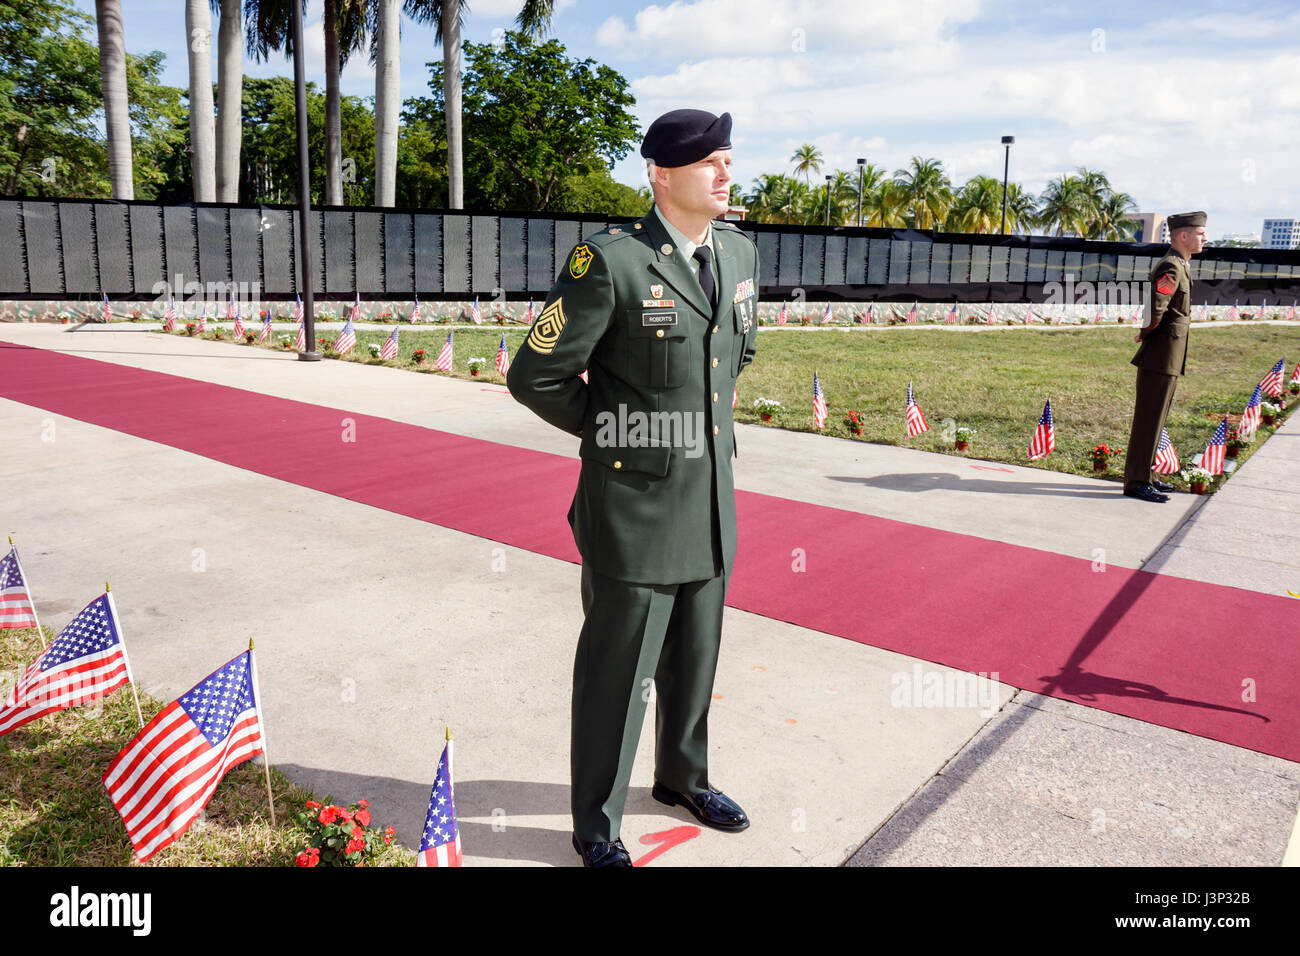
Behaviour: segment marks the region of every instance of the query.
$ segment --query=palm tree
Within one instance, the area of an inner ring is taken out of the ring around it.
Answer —
[[[447,134],[449,186],[448,208],[463,209],[463,157],[461,127],[462,102],[460,68],[461,32],[463,15],[460,0],[405,0],[405,12],[418,22],[434,25],[436,41],[442,44],[444,67],[444,98]],[[522,31],[533,37],[539,37],[550,29],[553,20],[555,0],[525,0],[516,21]]]
[[[186,26],[189,73],[189,109],[191,168],[195,201],[210,202],[216,200],[214,163],[215,149],[214,118],[210,58],[211,32],[211,19],[207,0],[186,0]]]
[[[968,180],[955,198],[947,218],[946,227],[951,231],[971,233],[991,233],[999,228],[1002,198],[1002,182],[994,177],[978,175]]]
[[[885,176],[885,171],[868,162],[862,167],[861,178],[861,189],[863,209],[865,213],[865,204],[868,196],[879,187]],[[858,180],[855,176],[853,181],[855,216],[858,208]],[[862,224],[854,222],[857,226]]]
[[[798,176],[802,173],[805,178],[805,185],[811,187],[811,175],[815,174],[820,172],[823,158],[819,150],[812,144],[805,144],[797,149],[791,157],[790,161],[795,163],[794,175]]]
[[[374,201],[377,206],[392,206],[395,202],[396,172],[400,98],[399,90],[400,56],[399,44],[401,0],[378,0],[376,41],[375,152],[375,194]]]
[[[906,216],[909,197],[905,190],[894,180],[885,180],[873,191],[864,197],[863,214],[866,225],[888,228],[902,228],[907,225]]]
[[[1129,194],[1121,192],[1110,192],[1101,204],[1098,216],[1095,222],[1092,238],[1121,241],[1131,241],[1137,227],[1138,223],[1130,218],[1130,213],[1136,212],[1136,205]]]
[[[832,225],[845,225],[854,221],[856,215],[857,189],[857,171],[835,171],[830,185],[831,219]]]
[[[216,142],[216,196],[218,201],[236,203],[239,198],[240,162],[242,131],[242,26],[239,0],[212,0],[212,7],[219,10],[217,113]]]
[[[935,222],[940,222],[945,219],[953,200],[952,187],[938,159],[923,159],[914,156],[908,169],[895,171],[895,179],[908,197],[908,205],[913,217],[914,226],[919,229],[933,228]]]
[[[1040,225],[1049,229],[1055,227],[1057,237],[1072,234],[1079,236],[1085,235],[1091,200],[1082,180],[1068,175],[1062,175],[1058,179],[1050,181],[1040,198],[1040,206],[1037,219]]]
[[[1008,228],[1023,231],[1027,236],[1036,224],[1036,201],[1034,196],[1017,183],[1009,183],[1007,187],[1007,210]]]
[[[106,122],[110,179],[113,199],[128,200],[134,199],[129,107],[126,79],[126,58],[120,0],[96,0],[96,15],[102,87]]]

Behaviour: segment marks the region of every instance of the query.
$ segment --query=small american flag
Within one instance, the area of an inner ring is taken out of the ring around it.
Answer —
[[[198,318],[197,333],[204,333],[206,326],[206,306],[204,304]]]
[[[356,345],[354,322],[359,316],[359,294],[350,312],[344,327],[336,341],[334,349],[338,354],[343,355],[351,351]]]
[[[1103,306],[1099,302],[1095,318],[1095,324],[1101,324],[1104,320],[1104,313]]]
[[[916,301],[906,315],[906,324],[915,324],[918,320],[918,307]]]
[[[738,387],[733,383],[733,400],[732,407],[733,411],[737,406],[738,402]]]
[[[813,400],[813,407],[815,424],[818,429],[824,428],[827,418],[827,405],[823,391],[822,391],[816,371],[814,375]]]
[[[50,645],[25,671],[0,705],[0,735],[46,715],[102,697],[129,682],[131,678],[114,604],[110,593],[106,592],[86,607],[64,628]]]
[[[874,303],[869,303],[866,320],[866,324],[875,324],[875,320]]]
[[[509,368],[509,360],[506,342],[504,335],[502,333],[495,361],[497,372],[504,377],[507,373]]]
[[[1300,383],[1300,361],[1297,361],[1290,380],[1291,384]]]
[[[1032,323],[1033,317],[1032,306],[1027,306],[1025,316],[1025,324],[1028,325]]]
[[[995,312],[995,306],[991,302],[986,320],[986,324],[995,324],[996,319]]]
[[[928,426],[914,398],[912,383],[908,382],[906,416],[907,438],[912,438],[928,430]]]
[[[165,313],[163,331],[168,332],[173,332],[177,318],[173,297],[169,295],[169,302],[168,307]]]
[[[112,312],[108,297],[105,292],[103,303],[103,321],[107,323],[111,322],[112,316]]]
[[[462,866],[463,860],[454,803],[452,771],[452,740],[448,738],[437,768],[419,851],[416,860],[416,867],[433,867]]]
[[[245,331],[242,321],[242,317],[238,308],[233,302],[229,308],[234,311],[234,316],[233,337],[237,339],[242,339]]]
[[[777,319],[777,326],[786,326],[788,318],[787,305],[783,302],[780,312]]]
[[[305,315],[303,304],[300,296],[297,296],[294,317],[297,322],[301,323],[304,321]]]
[[[396,359],[398,355],[399,338],[399,327],[395,326],[389,337],[385,341],[381,348],[380,355],[381,359],[388,360]]]
[[[1041,459],[1052,452],[1055,444],[1054,425],[1050,403],[1050,399],[1048,399],[1035,431],[1029,447],[1028,457],[1030,461]]]
[[[1254,390],[1246,408],[1242,415],[1237,429],[1238,435],[1244,439],[1250,438],[1257,430],[1261,421],[1260,412],[1260,406],[1262,398],[1261,388],[1258,384]]]
[[[1227,319],[1230,321],[1238,321],[1240,317],[1238,307],[1238,300],[1234,300],[1234,305],[1228,310]]]
[[[958,324],[959,318],[958,306],[955,302],[953,306],[949,312],[946,320],[946,324]]]
[[[831,303],[827,302],[825,305],[820,322],[822,324],[826,324],[830,322],[832,318],[832,308]]]
[[[1217,475],[1223,473],[1227,435],[1227,419],[1225,415],[1216,428],[1208,445],[1202,456],[1201,467],[1212,475]]]
[[[530,299],[528,308],[525,320],[527,324],[531,325],[534,321],[535,315],[534,304],[532,300]]]
[[[1173,474],[1179,471],[1180,465],[1178,457],[1166,429],[1162,427],[1162,431],[1154,460],[1153,471],[1159,474]]]
[[[0,562],[0,628],[25,628],[38,626],[33,603],[23,574],[16,547],[11,546],[11,550]]]
[[[1293,305],[1288,310],[1287,319],[1294,321],[1297,316],[1297,301],[1293,299]]]
[[[1200,318],[1201,322],[1207,321],[1208,317],[1208,301],[1203,303]]]
[[[473,324],[478,325],[482,323],[482,316],[478,296],[476,296],[470,310],[471,317]]]
[[[255,691],[254,663],[251,649],[236,657],[172,702],[150,721],[109,765],[102,778],[110,799],[122,818],[140,863],[179,838],[198,816],[229,769],[263,752],[264,744]]]
[[[414,297],[414,302],[412,310],[408,318],[408,324],[416,324],[420,319],[420,305],[418,301],[418,296]]]
[[[304,351],[306,343],[305,330],[305,320],[300,317],[297,324],[294,348],[298,351]]]
[[[452,332],[449,332],[442,348],[434,363],[434,368],[450,372],[452,369],[453,359]]]
[[[271,333],[271,313],[268,306],[267,314],[262,327],[259,333],[258,338],[259,343],[267,341]]]
[[[1282,396],[1284,389],[1283,379],[1285,367],[1285,360],[1283,356],[1260,383],[1264,392],[1271,396]]]

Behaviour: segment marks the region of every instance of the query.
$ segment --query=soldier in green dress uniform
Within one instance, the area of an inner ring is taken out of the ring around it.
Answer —
[[[701,824],[723,830],[743,830],[750,823],[742,808],[709,783],[707,719],[718,655],[726,587],[736,554],[732,396],[737,377],[754,356],[757,328],[758,249],[744,233],[717,218],[729,207],[731,116],[677,109],[652,122],[641,148],[656,200],[650,212],[637,222],[609,228],[577,243],[566,260],[539,316],[511,364],[506,381],[513,396],[551,424],[581,438],[579,479],[568,517],[582,561],[581,592],[585,621],[578,640],[573,677],[571,752],[573,844],[587,866],[631,866],[618,832],[651,682],[656,691],[655,800],[685,807]]]
[[[1171,245],[1170,252],[1156,264],[1150,274],[1150,313],[1135,340],[1141,344],[1131,363],[1138,367],[1135,407],[1127,453],[1123,494],[1150,502],[1165,502],[1173,486],[1155,479],[1152,469],[1157,449],[1178,380],[1185,372],[1192,299],[1191,290],[1190,257],[1202,251],[1205,239],[1206,212],[1189,212],[1168,217]]]

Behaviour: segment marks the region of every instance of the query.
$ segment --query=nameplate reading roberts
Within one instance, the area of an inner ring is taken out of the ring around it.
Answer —
[[[678,321],[676,311],[666,312],[643,313],[642,318],[643,327],[650,326],[676,325]]]

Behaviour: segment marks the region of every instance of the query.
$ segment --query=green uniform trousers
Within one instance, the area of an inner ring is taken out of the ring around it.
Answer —
[[[606,842],[618,839],[625,801],[652,679],[656,696],[655,780],[676,791],[689,793],[707,790],[707,720],[718,656],[727,576],[671,585],[635,584],[604,576],[583,564],[580,584],[585,618],[575,655],[571,736],[571,805],[575,835],[584,840]]]
[[[1163,428],[1170,408],[1179,376],[1155,372],[1140,368],[1137,372],[1135,407],[1127,451],[1123,486],[1127,489],[1152,482],[1152,468]]]

